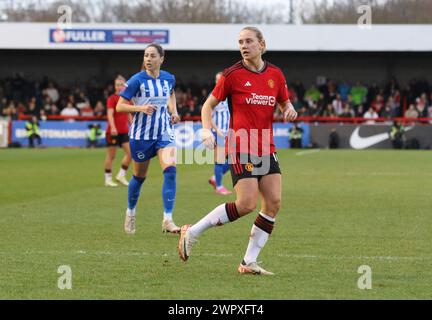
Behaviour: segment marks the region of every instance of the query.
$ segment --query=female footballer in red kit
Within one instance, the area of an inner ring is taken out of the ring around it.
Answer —
[[[285,120],[292,121],[296,119],[297,114],[290,101],[285,78],[281,70],[261,58],[267,47],[262,32],[254,27],[247,27],[241,30],[238,40],[242,60],[225,70],[202,109],[203,135],[203,143],[212,149],[214,145],[214,137],[211,130],[212,109],[221,101],[228,99],[231,118],[226,151],[230,167],[236,198],[235,202],[221,204],[195,224],[191,225],[184,225],[181,229],[181,235],[178,246],[180,258],[185,261],[189,258],[193,244],[202,233],[211,227],[218,226],[231,222],[254,211],[257,205],[258,197],[261,196],[261,208],[252,228],[247,249],[243,259],[237,269],[240,274],[274,275],[257,264],[257,257],[267,241],[273,229],[275,218],[280,208],[281,198],[281,175],[273,139],[273,115],[275,107],[279,107],[283,114]]]

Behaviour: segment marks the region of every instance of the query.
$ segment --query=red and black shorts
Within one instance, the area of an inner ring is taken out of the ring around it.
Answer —
[[[263,176],[276,173],[281,174],[281,172],[278,161],[277,154],[273,153],[269,155],[261,156],[261,157],[248,154],[235,154],[228,155],[228,161],[230,168],[232,178],[233,188],[240,179],[249,178],[257,178],[259,181]]]
[[[128,134],[124,134],[112,135],[110,133],[106,133],[106,142],[107,146],[116,146],[121,147],[123,143],[125,143],[129,142],[129,138]]]

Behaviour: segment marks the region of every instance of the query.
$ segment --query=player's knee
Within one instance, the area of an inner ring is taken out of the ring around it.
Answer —
[[[270,212],[278,213],[277,212],[279,211],[281,204],[281,199],[279,198],[275,198],[266,201],[266,206]]]
[[[245,215],[255,210],[257,205],[256,200],[252,199],[246,199],[236,202],[236,206],[240,216],[241,216]]]

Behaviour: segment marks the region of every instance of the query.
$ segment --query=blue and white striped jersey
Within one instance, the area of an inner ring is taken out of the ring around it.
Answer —
[[[212,118],[217,127],[225,134],[227,134],[229,127],[230,115],[227,100],[223,101],[222,101],[213,109]]]
[[[133,121],[129,131],[129,135],[130,139],[141,140],[155,140],[167,134],[172,140],[174,132],[170,119],[171,118],[168,112],[168,104],[169,98],[174,89],[175,83],[175,76],[169,73],[161,70],[158,78],[156,79],[148,75],[146,71],[142,71],[132,76],[126,83],[126,87],[124,91],[120,93],[120,96],[131,101],[136,105],[144,105],[148,104],[157,106],[157,110],[150,116],[142,112],[135,113]]]

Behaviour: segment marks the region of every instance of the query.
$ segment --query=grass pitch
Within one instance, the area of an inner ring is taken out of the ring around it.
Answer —
[[[162,175],[156,159],[152,163],[137,209],[137,233],[133,236],[125,235],[122,228],[127,197],[127,187],[107,188],[103,186],[103,168],[104,150],[23,149],[19,150],[0,150],[0,299],[432,299],[432,293],[432,153],[427,151],[310,151],[306,152],[279,150],[279,158],[283,175],[283,191],[282,208],[277,218],[273,234],[259,257],[264,267],[276,273],[275,277],[240,276],[236,269],[244,254],[255,213],[222,227],[209,230],[200,239],[187,263],[180,261],[176,249],[178,236],[161,234],[162,205],[161,196]],[[179,165],[176,203],[174,217],[177,224],[194,223],[219,204],[235,198],[215,195],[206,181],[213,171],[211,165]],[[60,265],[69,265],[72,271],[72,290],[60,290],[57,286]],[[372,271],[372,290],[360,290],[357,285],[360,265],[369,265]],[[228,174],[224,179],[225,185],[232,186]],[[120,152],[113,172],[118,171]]]

